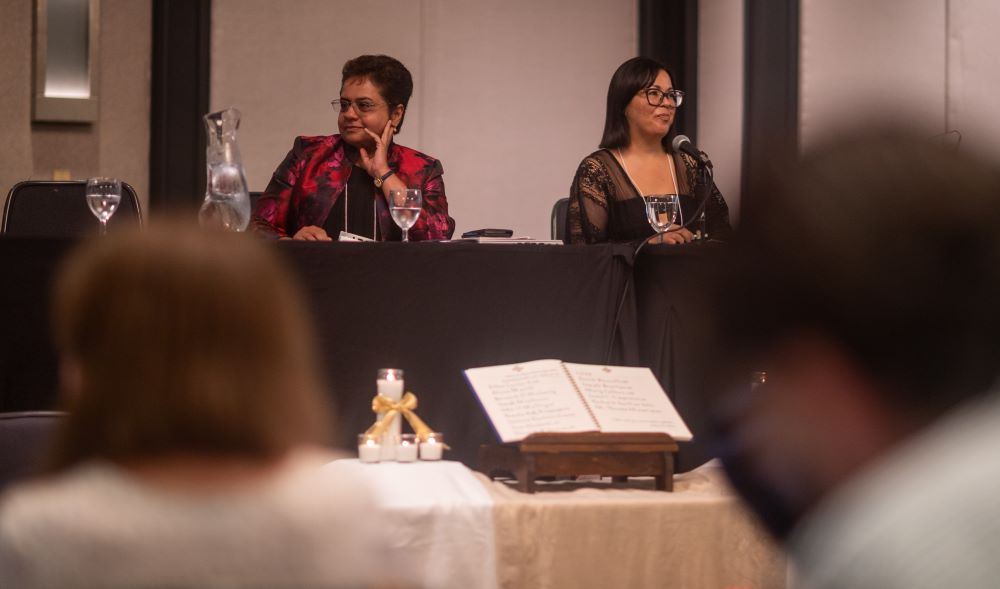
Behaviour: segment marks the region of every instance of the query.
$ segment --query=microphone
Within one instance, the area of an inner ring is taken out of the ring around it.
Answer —
[[[714,166],[705,153],[697,149],[691,141],[686,135],[677,135],[672,142],[672,149],[676,152],[682,152],[692,157],[701,165],[710,169]]]

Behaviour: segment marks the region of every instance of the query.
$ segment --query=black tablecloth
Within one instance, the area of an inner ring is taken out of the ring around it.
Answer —
[[[622,289],[631,270],[632,250],[626,246],[568,246],[484,245],[464,243],[371,244],[283,242],[275,245],[300,276],[311,305],[323,363],[338,414],[339,444],[349,447],[374,418],[369,408],[378,367],[404,368],[407,388],[420,396],[420,417],[445,434],[454,449],[450,457],[473,465],[479,443],[495,441],[489,423],[461,375],[464,368],[546,358],[585,363],[603,363]],[[73,241],[5,238],[0,239],[0,273],[4,278],[0,301],[5,317],[0,336],[0,411],[51,408],[56,396],[56,361],[50,346],[47,312],[53,270]],[[618,363],[637,364],[633,298],[627,298],[615,358]]]
[[[696,467],[712,458],[709,437],[710,404],[709,385],[716,350],[713,321],[715,316],[708,297],[711,279],[724,245],[711,243],[680,246],[652,246],[642,249],[635,266],[636,304],[638,311],[638,345],[640,365],[651,367],[694,435],[694,441],[682,445],[677,460],[677,470],[685,471]]]
[[[370,407],[378,367],[404,368],[407,389],[415,392],[420,400],[419,415],[433,427],[445,433],[453,449],[450,457],[474,465],[479,444],[496,441],[487,420],[461,373],[466,368],[548,358],[587,363],[604,363],[606,346],[613,329],[613,311],[631,268],[631,248],[620,246],[576,247],[442,243],[327,244],[285,243],[279,246],[302,278],[311,299],[325,365],[339,410],[341,442],[348,446],[373,419]],[[634,324],[624,326],[625,341],[634,342]]]
[[[464,368],[548,358],[584,363],[604,363],[623,286],[632,271],[632,248],[619,245],[585,246],[484,245],[457,243],[377,244],[284,242],[275,245],[300,277],[311,306],[323,364],[338,413],[339,444],[348,448],[373,419],[370,409],[376,370],[385,366],[405,369],[407,388],[419,394],[419,414],[435,428],[446,433],[454,450],[451,457],[473,465],[479,443],[495,441],[489,423],[461,375]],[[710,246],[647,246],[635,263],[634,286],[624,300],[613,363],[651,366],[697,437],[695,443],[683,444],[677,464],[682,471],[693,467],[710,457],[705,440],[707,414],[706,377],[711,368],[710,309],[705,308],[704,285],[718,248]],[[47,409],[55,405],[57,380],[56,359],[49,343],[48,310],[51,284],[58,263],[75,241],[0,237],[0,308],[4,315],[0,338],[0,411]]]

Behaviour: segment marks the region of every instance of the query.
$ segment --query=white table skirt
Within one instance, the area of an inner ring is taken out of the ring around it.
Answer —
[[[378,504],[390,520],[391,533],[398,547],[415,560],[420,579],[412,579],[420,586],[432,588],[680,587],[782,589],[785,585],[785,558],[751,519],[726,484],[719,469],[710,464],[675,478],[675,493],[600,484],[553,483],[532,495],[520,493],[502,483],[494,482],[456,462],[435,462],[362,464],[355,460],[340,460],[329,465],[374,487]]]
[[[377,505],[382,509],[391,542],[405,556],[409,566],[418,573],[417,586],[430,589],[454,587],[492,589],[497,588],[495,537],[493,522],[494,501],[476,475],[460,463],[448,461],[403,463],[389,462],[366,464],[352,459],[335,461],[326,467],[354,479],[361,480],[375,491]]]

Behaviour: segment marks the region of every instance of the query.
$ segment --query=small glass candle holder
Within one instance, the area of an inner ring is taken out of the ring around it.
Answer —
[[[400,384],[404,379],[404,370],[396,368],[382,368],[377,370],[377,381],[400,381]]]
[[[417,460],[418,452],[418,442],[416,434],[400,434],[396,451],[396,460],[399,462],[412,462]]]
[[[379,463],[381,454],[381,444],[378,436],[367,434],[360,434],[358,437],[358,453],[360,462],[365,463]]]
[[[427,438],[420,443],[419,453],[421,460],[432,461],[441,460],[444,448],[444,434],[435,432],[428,434]]]

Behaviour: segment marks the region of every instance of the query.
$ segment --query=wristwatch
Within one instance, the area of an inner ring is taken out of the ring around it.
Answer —
[[[381,188],[385,180],[391,176],[396,172],[391,169],[383,175],[379,177],[374,177],[374,184],[376,188]]]

